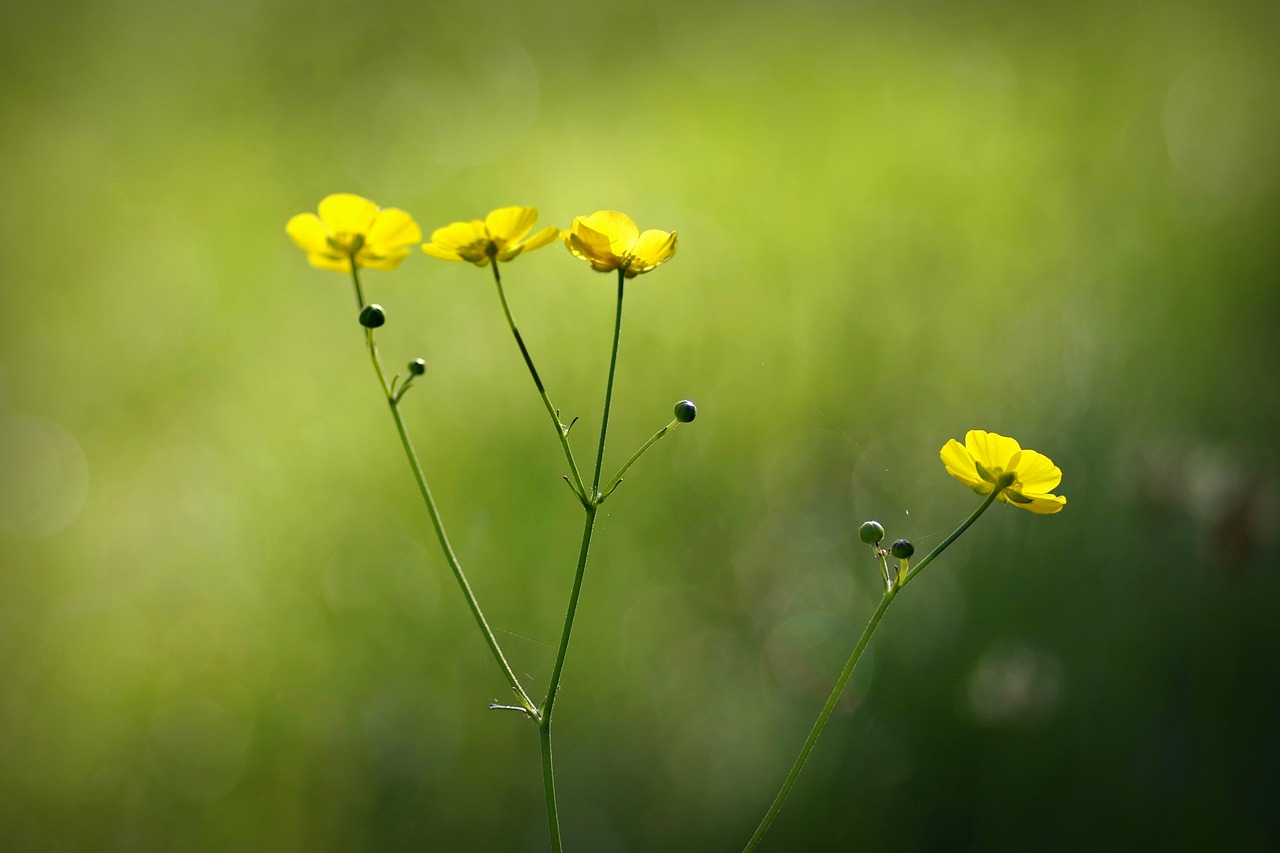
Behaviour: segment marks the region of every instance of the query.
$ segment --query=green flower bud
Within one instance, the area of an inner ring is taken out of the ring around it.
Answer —
[[[379,327],[385,324],[386,320],[386,316],[382,306],[375,304],[368,304],[362,309],[359,315],[359,321],[364,328],[373,329]]]
[[[690,400],[682,400],[675,405],[674,412],[676,420],[681,423],[691,423],[696,418],[696,405]]]
[[[894,558],[903,560],[908,559],[915,553],[914,547],[908,540],[902,539],[894,542],[891,547],[890,552]]]
[[[417,358],[408,363],[408,369],[411,374],[415,376],[420,376],[424,374],[426,370],[426,362],[421,358]]]
[[[861,541],[869,545],[875,545],[881,541],[885,534],[885,529],[878,521],[870,520],[865,522],[860,526],[858,534]]]

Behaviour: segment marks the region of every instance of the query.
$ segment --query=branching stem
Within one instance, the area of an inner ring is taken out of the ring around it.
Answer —
[[[372,364],[387,402],[408,461],[446,560],[462,592],[470,610],[495,660],[522,706],[533,720],[539,720],[540,714],[507,661],[493,631],[490,627],[447,536],[437,507],[400,411],[399,400],[389,384],[379,355],[373,330],[365,328],[365,336]],[[353,258],[352,263],[352,276],[358,302],[363,306],[363,295],[359,280],[358,269]]]
[[[493,256],[490,263],[504,314],[529,372],[551,419],[566,458],[572,478],[569,483],[584,506],[590,501],[568,439],[568,430],[560,420],[559,413],[550,400],[543,383],[520,333],[514,321],[505,293],[499,270],[499,261]]]

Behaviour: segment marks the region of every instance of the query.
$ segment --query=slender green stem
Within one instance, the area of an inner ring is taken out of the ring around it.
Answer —
[[[877,544],[875,547],[875,551],[885,584],[886,590],[892,589],[895,585],[895,581],[891,576],[888,568],[886,554],[885,550]]]
[[[670,423],[659,430],[645,442],[609,481],[611,485],[606,488],[600,498],[601,503],[621,484],[624,473],[647,451],[647,449],[679,425],[679,420],[673,419]]]
[[[620,336],[623,301],[623,271],[619,270],[616,317],[610,365],[606,389],[601,431],[596,466],[593,477],[592,500],[587,506],[579,557],[556,658],[541,714],[543,727],[549,726],[571,635],[598,511],[598,489],[607,430]]]
[[[492,257],[490,262],[504,314],[530,374],[551,419],[569,466],[572,477],[571,483],[580,500],[586,503],[588,499],[581,475],[568,440],[567,432],[560,420],[559,414],[550,400],[545,388],[511,313],[499,271],[499,263],[496,257]]]
[[[375,372],[388,404],[405,453],[447,562],[487,643],[494,658],[529,717],[536,720],[540,717],[537,707],[524,689],[504,655],[498,642],[484,615],[447,536],[438,510],[399,408],[399,400],[394,395],[386,377],[377,348],[373,330],[365,328],[366,340]],[[353,277],[357,287],[357,298],[362,300],[358,275],[353,261]]]
[[[598,509],[593,505],[587,509],[579,555],[561,638],[548,687],[548,691],[541,710],[541,723],[543,727],[550,727],[551,715],[560,685],[560,679],[564,665],[577,607],[580,596]]]
[[[552,673],[548,685],[548,691],[540,712],[539,726],[543,757],[544,785],[552,850],[560,851],[562,847],[552,763],[551,729],[552,713],[559,689],[575,615],[580,596],[598,508],[593,505],[587,508],[580,551],[561,639]]]
[[[909,571],[905,575],[899,584],[899,588],[905,587],[919,572],[944,551],[978,519],[992,504],[1002,490],[994,489],[977,509],[952,533]]]
[[[593,498],[597,497],[602,471],[602,466],[613,390],[622,316],[625,279],[625,270],[619,267],[618,274],[615,326],[609,371],[606,390],[599,443],[593,480]]]
[[[364,296],[358,274],[358,268],[353,256],[351,259],[351,268],[358,310],[362,310],[365,305]]]
[[[543,758],[544,784],[551,842],[555,853],[560,853],[562,847],[552,765],[551,723],[581,592],[600,500],[599,487],[615,376],[623,309],[624,283],[624,269],[618,271],[617,301],[615,324],[599,441],[590,500],[584,503],[585,517],[580,551],[560,641],[546,696],[538,718]]]
[[[617,307],[610,365],[606,389],[601,431],[596,466],[593,477],[592,500],[587,507],[578,562],[554,667],[549,683],[547,695],[542,707],[542,725],[549,726],[571,635],[598,511],[598,491],[614,381],[622,318],[624,277],[620,269],[618,278]]]
[[[465,598],[474,618],[486,641],[496,662],[501,669],[512,689],[532,717],[536,718],[538,714],[536,707],[524,689],[504,655],[498,642],[484,615],[447,536],[420,463],[406,429],[398,404],[389,398],[389,405],[403,446],[445,557]],[[379,375],[385,387],[385,376]]]
[[[755,849],[764,836],[784,803],[833,711],[867,645],[898,591],[891,589],[886,591],[848,660],[781,788],[752,837],[744,848],[744,853]]]
[[[559,823],[555,789],[550,727],[545,720],[539,725],[545,797],[549,823],[550,839],[553,853],[562,853],[563,849]]]
[[[886,581],[887,589],[854,648],[832,691],[774,801],[744,849],[744,853],[754,850],[763,838],[786,799],[837,704],[856,666],[885,613],[896,596],[916,574],[940,554],[972,525],[995,500],[1000,491],[997,487],[960,526],[895,584],[889,572],[883,556],[878,554]]]

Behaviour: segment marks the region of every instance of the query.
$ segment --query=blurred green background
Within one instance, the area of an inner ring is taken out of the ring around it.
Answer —
[[[543,225],[609,207],[682,236],[675,260],[629,287],[607,468],[614,468],[691,396],[700,418],[653,449],[610,502],[598,535],[557,714],[557,764],[566,844],[574,851],[738,850],[766,808],[878,595],[878,571],[855,531],[870,516],[928,550],[969,513],[977,499],[943,473],[937,449],[974,426],[1014,436],[1062,466],[1068,509],[1048,518],[997,506],[894,606],[766,845],[771,850],[1258,849],[1280,845],[1280,621],[1277,617],[1277,428],[1280,424],[1280,14],[1272,3],[633,3],[79,2],[9,6],[0,39],[0,275],[0,846],[7,850],[362,851],[546,849],[537,741],[533,728],[485,705],[508,697],[435,544],[366,359],[346,279],[310,268],[283,232],[287,218],[342,190],[408,210],[429,230],[507,204],[538,205]],[[390,312],[382,349],[393,366],[422,355],[431,367],[404,407],[453,538],[506,651],[538,696],[545,689],[572,574],[581,513],[561,480],[563,461],[505,325],[487,271],[413,254],[396,274],[367,273],[366,292]],[[613,282],[552,245],[505,267],[512,308],[585,460],[598,425],[613,311]]]

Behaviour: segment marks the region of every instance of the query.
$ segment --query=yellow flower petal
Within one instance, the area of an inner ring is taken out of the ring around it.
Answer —
[[[549,226],[536,233],[528,239],[523,242],[523,251],[531,251],[547,245],[556,240],[559,235],[560,231],[556,226]]]
[[[639,235],[630,253],[631,259],[626,274],[628,278],[650,271],[672,257],[676,250],[678,235],[658,230],[647,230]]]
[[[609,241],[611,254],[621,259],[631,252],[639,236],[639,229],[631,218],[617,211],[603,210],[581,219],[582,224],[593,231],[606,236]]]
[[[1059,485],[1063,473],[1049,458],[1033,450],[1022,450],[1016,469],[1019,490],[1028,496],[1047,493]]]
[[[509,261],[523,252],[531,251],[546,245],[556,239],[559,235],[559,229],[554,226],[550,226],[539,231],[527,240],[513,244],[499,250],[496,257],[500,261]]]
[[[366,244],[372,252],[381,255],[422,241],[421,229],[411,216],[402,210],[393,208],[380,210],[366,236]]]
[[[970,487],[975,487],[983,484],[983,480],[978,475],[973,458],[967,449],[955,439],[951,439],[943,447],[940,452],[941,459],[947,472],[962,483]]]
[[[967,433],[964,446],[952,438],[940,450],[941,461],[949,474],[978,493],[988,495],[1000,484],[997,475],[1011,475],[1016,479],[997,494],[997,500],[1037,514],[1051,514],[1059,512],[1066,504],[1066,497],[1047,493],[1059,484],[1062,474],[1049,458],[1033,450],[1023,450],[1014,439],[981,430],[972,430]]]
[[[410,215],[399,209],[380,210],[372,201],[353,194],[331,194],[318,204],[319,215],[304,213],[292,217],[286,225],[286,231],[294,241],[308,253],[309,262],[315,267],[348,273],[354,264],[356,268],[395,269],[409,252],[409,247],[421,239],[420,228]]]
[[[623,263],[623,257],[612,252],[610,235],[594,229],[588,225],[583,217],[575,219],[569,231],[565,234],[564,241],[567,248],[575,256],[591,263],[593,268],[599,271],[607,271],[615,269]]]
[[[384,256],[361,256],[359,260],[362,266],[372,269],[388,271],[395,270],[410,252],[409,248],[402,248],[389,253]]]
[[[486,241],[487,236],[483,222],[478,220],[455,222],[437,229],[432,232],[430,243],[442,248],[456,250],[475,243]]]
[[[1030,499],[1028,503],[1012,503],[1014,505],[1037,514],[1053,514],[1062,510],[1068,501],[1065,497],[1053,495],[1026,496]]]
[[[349,257],[339,257],[331,254],[315,253],[308,253],[308,260],[311,266],[316,268],[336,271],[349,274],[351,271],[351,263]]]
[[[430,256],[449,261],[462,261],[463,259],[455,250],[445,249],[433,243],[426,243],[421,246],[422,250]]]
[[[674,232],[651,230],[641,234],[632,219],[619,211],[602,210],[585,217],[575,218],[569,230],[563,234],[564,244],[573,255],[591,263],[594,270],[607,271],[621,268],[628,279],[653,269],[670,258],[675,253],[678,237]]]
[[[333,194],[322,200],[318,207],[320,219],[332,236],[339,233],[362,234],[367,233],[378,213],[377,205],[368,199],[352,194]]]
[[[456,222],[432,232],[431,244],[446,252],[456,254],[462,259],[482,266],[488,263],[488,256],[487,252],[490,242],[484,222],[477,220],[465,222]],[[424,250],[429,254],[434,254],[423,246]]]
[[[537,220],[537,208],[513,206],[496,209],[488,214],[485,220],[488,236],[501,248],[509,244],[516,243],[526,236]]]
[[[286,232],[299,247],[310,253],[325,254],[329,252],[328,233],[318,217],[311,213],[304,213],[293,216],[286,225]]]
[[[1020,445],[1014,439],[981,430],[971,430],[966,433],[965,446],[976,461],[988,469],[998,468],[1005,472],[1011,468],[1010,463],[1014,455],[1020,451]]]

